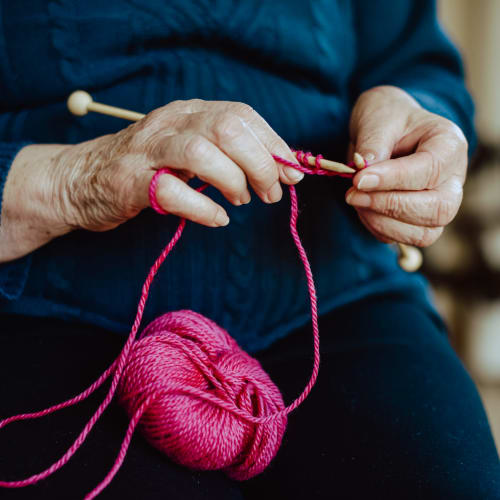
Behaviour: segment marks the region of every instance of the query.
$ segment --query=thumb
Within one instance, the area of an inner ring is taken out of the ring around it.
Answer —
[[[351,141],[354,147],[353,152],[357,152],[362,155],[367,164],[371,164],[389,159],[404,130],[405,123],[394,109],[392,106],[384,105],[377,106],[376,102],[363,103],[363,99],[360,99],[356,105],[351,116],[350,129]]]

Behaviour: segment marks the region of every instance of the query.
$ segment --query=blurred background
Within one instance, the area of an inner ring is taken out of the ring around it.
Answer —
[[[425,273],[432,282],[438,305],[449,325],[454,345],[479,387],[499,449],[500,445],[500,68],[497,53],[500,48],[500,0],[438,0],[439,14],[443,28],[460,49],[464,58],[469,88],[476,102],[476,121],[479,144],[469,169],[463,204],[458,216],[439,241],[425,252]]]

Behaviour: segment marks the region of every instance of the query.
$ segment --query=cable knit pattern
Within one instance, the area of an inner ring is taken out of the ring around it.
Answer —
[[[359,92],[374,85],[392,83],[416,93],[425,107],[455,118],[470,136],[472,109],[464,84],[458,55],[438,27],[432,1],[337,2],[326,0],[240,0],[236,1],[190,0],[161,1],[99,0],[19,0],[1,3],[0,22],[0,142],[75,143],[118,131],[128,124],[122,120],[93,114],[75,118],[66,110],[65,99],[77,88],[86,88],[96,100],[146,113],[175,99],[229,100],[247,102],[293,147],[319,152],[333,160],[345,161],[350,108]],[[255,197],[250,204],[233,208],[216,189],[210,188],[206,194],[224,206],[232,222],[227,227],[214,229],[193,225],[160,271],[144,317],[149,322],[166,310],[194,309],[228,330],[245,350],[257,351],[308,321],[308,300],[301,268],[288,242],[286,202],[266,206]],[[33,252],[30,272],[21,276],[1,267],[0,282],[10,284],[0,300],[0,313],[52,316],[92,323],[126,334],[138,299],[138,290],[148,268],[164,244],[165,234],[176,229],[171,219],[148,210],[113,231],[98,233],[75,231]],[[297,188],[300,202],[300,231],[316,275],[322,313],[373,294],[405,293],[428,305],[425,281],[418,274],[410,276],[399,269],[394,251],[372,238],[343,199],[350,180],[317,177],[304,179]]]

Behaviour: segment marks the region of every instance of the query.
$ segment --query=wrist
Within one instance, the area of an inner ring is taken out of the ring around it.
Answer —
[[[33,251],[56,237],[66,233],[71,229],[64,222],[58,209],[57,196],[57,165],[59,156],[63,151],[72,146],[58,145],[30,145],[21,149],[14,159],[8,174],[3,191],[2,203],[0,217],[0,262],[5,262],[19,258]]]
[[[103,229],[97,221],[97,213],[104,204],[110,213],[113,209],[113,205],[110,201],[111,183],[103,172],[109,164],[118,153],[114,148],[113,134],[97,137],[97,138],[68,147],[60,152],[56,158],[55,167],[56,173],[54,187],[56,194],[58,219],[66,232],[77,229],[82,229],[99,231]]]

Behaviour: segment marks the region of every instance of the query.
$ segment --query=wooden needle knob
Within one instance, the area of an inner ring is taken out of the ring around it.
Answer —
[[[77,90],[70,95],[67,101],[67,106],[70,112],[75,115],[79,116],[83,116],[87,114],[90,106],[93,100],[90,94],[82,90]]]
[[[95,112],[114,117],[126,119],[132,121],[137,121],[144,118],[144,114],[135,112],[125,109],[100,103],[94,101],[91,95],[86,92],[81,90],[77,90],[70,95],[67,101],[67,106],[70,112],[78,116],[86,115],[89,112]]]
[[[400,243],[398,243],[400,254],[398,261],[401,268],[408,272],[414,272],[418,270],[421,266],[423,262],[423,257],[421,251],[417,248]]]

